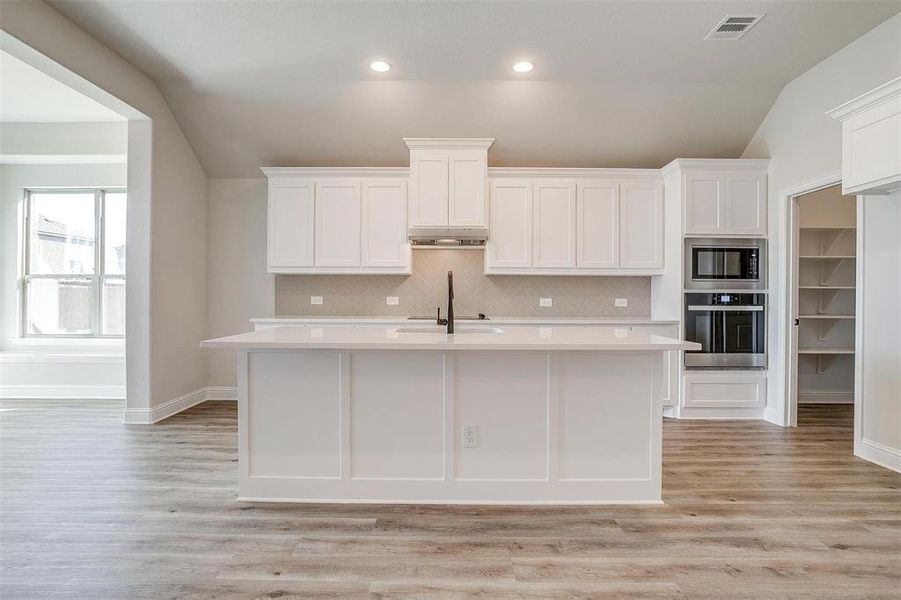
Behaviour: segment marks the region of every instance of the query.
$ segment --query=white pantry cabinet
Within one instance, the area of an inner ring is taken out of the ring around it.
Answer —
[[[407,180],[400,171],[364,169],[360,170],[302,169],[263,169],[269,179],[268,224],[268,271],[272,273],[295,274],[375,274],[380,273],[407,274],[411,272],[411,251],[407,236]],[[366,177],[355,177],[356,173],[370,175]]]
[[[496,178],[491,180],[490,191],[491,225],[485,260],[487,274],[614,275],[653,275],[661,272],[664,265],[664,227],[663,186],[657,179],[629,181],[557,178],[518,179]]]
[[[684,176],[684,235],[738,237],[762,237],[766,235],[766,175],[764,170],[744,170],[732,171],[714,169],[710,170],[687,170]]]
[[[842,122],[842,191],[844,195],[859,194],[889,194],[901,189],[901,77],[898,77],[826,113]]]
[[[410,227],[488,227],[487,191],[487,151],[494,139],[404,138],[410,150],[410,186],[408,223]]]

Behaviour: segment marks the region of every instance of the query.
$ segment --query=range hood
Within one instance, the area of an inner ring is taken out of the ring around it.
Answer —
[[[419,246],[461,247],[484,246],[488,236],[488,227],[473,227],[419,226],[409,228],[409,238],[412,245]]]

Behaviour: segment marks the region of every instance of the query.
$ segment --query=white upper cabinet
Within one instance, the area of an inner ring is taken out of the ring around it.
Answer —
[[[270,180],[268,185],[267,240],[267,250],[269,270],[288,267],[312,267],[314,260],[314,187],[313,181],[290,179],[284,180]]]
[[[662,273],[664,264],[664,214],[662,184],[658,178],[630,181],[554,178],[518,179],[499,177],[491,180],[490,191],[491,225],[485,260],[487,274],[650,275]]]
[[[576,221],[577,225],[577,267],[610,269],[619,267],[619,185],[614,182],[586,182],[578,184]]]
[[[420,138],[408,138],[404,140],[410,149],[410,177],[409,218],[408,223],[410,227],[488,227],[487,196],[487,151],[494,139]]]
[[[409,214],[409,226],[446,226],[448,222],[449,174],[449,158],[446,152],[427,149],[415,153],[411,152]]]
[[[463,226],[487,226],[487,151],[458,150],[451,153],[449,157],[450,181],[448,196],[447,223],[450,227]]]
[[[404,267],[410,264],[410,246],[407,240],[407,181],[400,179],[367,180],[362,183],[362,232],[361,243],[362,247],[361,266],[366,267]]]
[[[268,221],[268,271],[272,273],[301,273],[305,274],[330,273],[392,273],[407,274],[411,272],[411,251],[407,236],[407,182],[405,170],[373,169],[334,169],[274,168],[264,170],[269,180]]]
[[[623,269],[664,269],[664,209],[662,184],[653,182],[628,182],[622,184],[620,190],[620,261],[619,266]]]
[[[533,202],[532,185],[531,181],[509,180],[495,180],[491,184],[490,236],[486,249],[486,264],[501,269],[522,269],[532,267],[532,224]]]
[[[532,266],[539,268],[570,268],[576,266],[576,184],[564,181],[556,182],[543,181],[533,184],[533,227]]]
[[[352,267],[360,265],[361,200],[361,190],[360,183],[356,181],[326,181],[316,183],[315,214],[316,227],[315,232],[315,246],[314,265],[318,267]]]
[[[901,190],[901,77],[898,77],[832,110],[828,114],[842,122],[842,190],[844,195],[859,194],[888,194]]]
[[[693,236],[752,237],[764,237],[766,233],[766,175],[764,170],[750,169],[746,170],[686,170],[684,178],[684,234]]]

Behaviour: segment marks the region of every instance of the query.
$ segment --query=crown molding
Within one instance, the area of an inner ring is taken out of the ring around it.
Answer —
[[[496,139],[492,138],[402,138],[409,149],[420,148],[450,147],[488,149]]]
[[[261,172],[268,177],[305,177],[328,178],[347,178],[358,177],[377,178],[381,177],[390,178],[406,178],[409,174],[409,167],[260,167]]]
[[[570,168],[540,167],[488,167],[488,178],[578,178],[633,179],[643,179],[660,180],[660,169],[630,168]]]
[[[767,169],[770,163],[770,159],[708,159],[680,158],[672,161],[666,165],[660,170],[663,175],[667,175],[674,170],[679,169],[725,169],[739,171],[758,171]]]
[[[841,121],[845,120],[885,102],[901,97],[901,77],[898,77],[830,110],[825,113],[828,116]]]

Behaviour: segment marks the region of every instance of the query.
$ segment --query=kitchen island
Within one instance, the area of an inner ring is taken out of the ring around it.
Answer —
[[[239,419],[239,499],[259,501],[572,504],[661,502],[661,391],[665,354],[699,348],[695,344],[665,337],[589,327],[512,327],[458,324],[452,336],[431,325],[279,327],[202,342],[205,348],[237,348]]]

